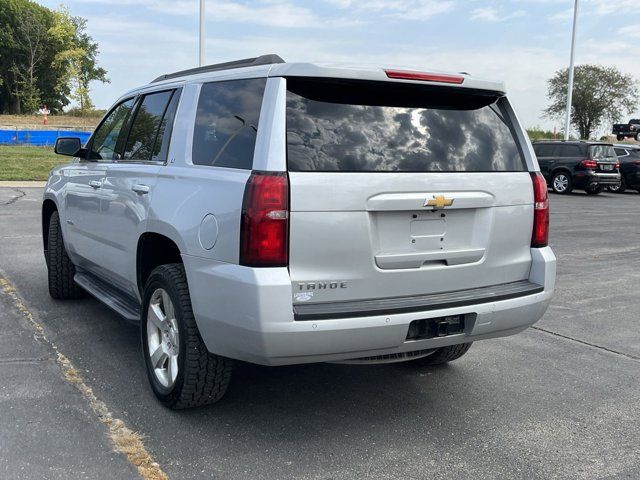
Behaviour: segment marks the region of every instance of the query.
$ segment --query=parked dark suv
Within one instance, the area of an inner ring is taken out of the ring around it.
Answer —
[[[636,189],[640,194],[640,146],[636,145],[630,145],[623,144],[619,145],[614,145],[614,149],[620,164],[621,181],[620,186],[609,186],[608,190],[615,193],[622,193],[628,189]]]
[[[619,163],[612,144],[586,141],[558,141],[546,140],[534,142],[533,146],[542,172],[549,186],[555,193],[568,194],[575,188],[584,190],[589,194],[598,194],[606,187],[619,187],[620,181]]]

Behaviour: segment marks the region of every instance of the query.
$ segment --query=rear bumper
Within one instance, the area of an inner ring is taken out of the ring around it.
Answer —
[[[594,188],[598,186],[616,186],[620,185],[620,174],[616,173],[611,173],[579,172],[574,175],[574,187],[579,189]]]
[[[213,264],[208,260],[196,257],[184,256],[194,312],[202,337],[210,351],[228,357],[265,365],[280,365],[343,360],[423,350],[509,335],[522,331],[540,319],[551,301],[555,284],[556,259],[550,248],[531,249],[533,262],[529,277],[529,283],[539,286],[534,293],[496,300],[484,298],[475,303],[399,313],[389,313],[343,318],[328,318],[320,320],[295,321],[291,300],[292,296],[290,279],[286,268],[254,269],[227,264]],[[464,328],[466,332],[445,337],[406,341],[409,325],[412,321],[460,314],[475,314],[474,320]]]

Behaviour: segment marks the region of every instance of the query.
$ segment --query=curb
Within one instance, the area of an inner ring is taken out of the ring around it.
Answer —
[[[41,188],[45,186],[46,182],[44,181],[8,181],[0,180],[0,187],[26,188]]]

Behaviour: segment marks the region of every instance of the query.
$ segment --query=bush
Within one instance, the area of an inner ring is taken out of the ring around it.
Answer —
[[[77,117],[89,118],[102,117],[107,111],[103,109],[88,109],[82,110],[77,107],[75,107],[68,110],[65,114],[70,116]]]

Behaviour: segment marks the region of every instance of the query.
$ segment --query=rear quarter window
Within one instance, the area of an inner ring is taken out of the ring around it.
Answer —
[[[579,157],[583,155],[581,148],[577,145],[561,145],[559,148],[559,156],[564,157]]]
[[[193,140],[192,163],[196,165],[216,166],[251,170],[259,117],[266,80],[265,78],[238,80],[206,83],[202,86],[198,103]]]
[[[535,144],[533,147],[537,157],[549,157],[553,156],[556,146],[552,144]]]
[[[363,172],[500,172],[526,170],[522,152],[506,110],[505,100],[497,97],[456,93],[452,90],[428,88],[388,83],[348,85],[340,82],[330,83],[288,79],[287,108],[287,130],[288,166],[291,171]]]

